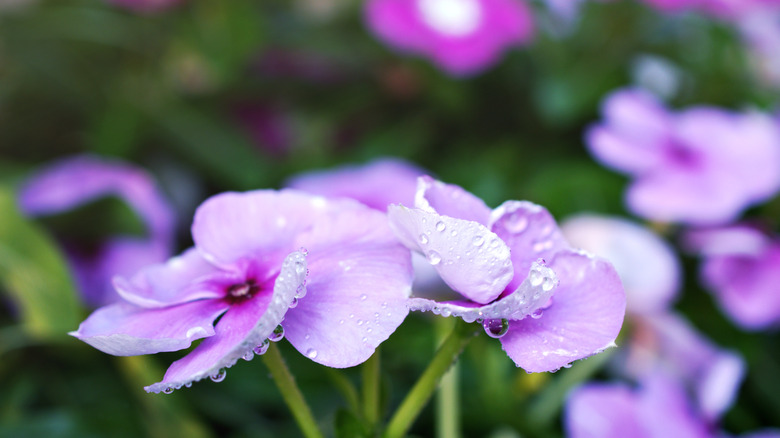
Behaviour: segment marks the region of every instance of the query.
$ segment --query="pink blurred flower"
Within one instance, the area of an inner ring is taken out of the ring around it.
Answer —
[[[529,41],[533,32],[532,13],[522,0],[368,0],[365,12],[368,26],[380,39],[404,52],[422,55],[430,58],[441,68],[454,76],[464,76],[479,73],[497,62],[502,53],[509,47],[521,45]]]

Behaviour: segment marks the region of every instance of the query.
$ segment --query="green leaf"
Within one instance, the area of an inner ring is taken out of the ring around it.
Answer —
[[[21,215],[17,208],[13,191],[7,187],[0,186],[0,210],[2,214],[0,221],[0,283],[18,307],[23,328],[32,336],[49,339],[63,338],[68,331],[76,329],[81,319],[81,313],[76,290],[65,260],[53,241],[41,230]]]
[[[335,427],[335,436],[338,438],[362,438],[369,437],[370,435],[365,424],[351,412],[343,409],[336,412],[334,429]]]

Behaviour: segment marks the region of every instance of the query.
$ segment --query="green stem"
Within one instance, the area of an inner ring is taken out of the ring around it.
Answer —
[[[465,346],[469,343],[476,331],[473,325],[457,320],[453,330],[438,350],[427,368],[403,401],[391,419],[384,434],[384,438],[400,438],[404,436],[429,400],[442,377],[456,360]]]
[[[459,365],[456,361],[442,378],[436,397],[436,417],[437,421],[436,436],[440,438],[461,438],[459,423],[460,416],[459,409],[460,405],[459,401]],[[436,331],[439,344],[443,341],[447,333],[453,325],[451,321],[447,318],[437,318]]]
[[[379,407],[380,397],[379,393],[380,379],[380,350],[377,348],[376,352],[362,365],[362,375],[363,413],[365,419],[370,428],[373,429],[378,421],[380,408]]]
[[[262,357],[271,374],[273,379],[305,437],[310,438],[323,438],[311,411],[287,366],[282,357],[277,345],[272,343],[267,351]]]
[[[360,412],[360,402],[357,390],[350,380],[339,370],[331,368],[327,368],[326,371],[332,382],[342,394],[348,405],[350,410],[356,414]]]

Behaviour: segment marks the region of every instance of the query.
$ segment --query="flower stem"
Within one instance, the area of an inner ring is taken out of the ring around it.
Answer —
[[[436,436],[440,438],[460,438],[460,414],[459,410],[460,406],[459,385],[459,363],[455,362],[442,378],[436,396]],[[451,321],[447,318],[438,318],[436,326],[437,338],[439,346],[443,342],[447,333],[451,328],[455,321]]]
[[[272,343],[267,351],[262,357],[271,374],[273,379],[295,419],[304,436],[308,438],[323,438],[311,411],[279,351],[278,346]]]
[[[363,364],[362,369],[363,414],[367,424],[372,429],[376,426],[379,416],[380,406],[379,408],[380,397],[379,393],[380,379],[380,350],[377,348],[373,355]]]
[[[456,360],[465,346],[469,343],[476,331],[473,325],[457,320],[452,331],[442,344],[427,368],[403,401],[391,419],[383,436],[385,438],[400,438],[404,436],[426,404],[432,395],[442,377]]]

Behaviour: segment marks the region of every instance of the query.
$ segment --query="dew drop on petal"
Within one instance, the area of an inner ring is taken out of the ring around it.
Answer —
[[[303,274],[306,270],[306,267],[302,262],[298,261],[299,262],[295,262],[295,270],[298,275],[299,275]]]
[[[313,349],[308,349],[306,352],[306,356],[311,359],[315,359],[316,358],[318,353],[317,350]]]
[[[529,274],[529,280],[532,286],[539,286],[543,281],[543,277],[541,273],[537,270],[536,269],[532,269]]]
[[[247,361],[251,361],[254,357],[254,353],[251,349],[250,351],[245,352],[242,358]]]
[[[283,339],[284,337],[284,329],[282,325],[278,325],[267,339],[273,342],[277,342]]]
[[[161,391],[165,394],[172,394],[174,392],[174,388],[172,387],[167,387]]]
[[[484,243],[484,238],[481,236],[478,235],[473,238],[472,242],[474,246],[479,247],[483,245]]]
[[[433,265],[438,265],[441,261],[441,257],[439,253],[435,251],[430,251],[428,254],[428,258],[429,262]]]
[[[503,318],[499,319],[486,319],[482,323],[486,333],[493,338],[499,338],[505,335],[508,331],[509,324],[507,319]]]
[[[443,221],[440,221],[435,224],[436,231],[441,232],[445,230],[446,226]]]
[[[367,295],[366,294],[362,294],[360,297],[361,302],[362,301],[365,301],[367,299]]]
[[[266,353],[270,345],[270,343],[267,339],[263,341],[263,343],[257,346],[253,349],[254,354],[258,355],[262,355]]]
[[[297,287],[295,297],[299,299],[304,297],[305,296],[307,292],[306,287],[302,284]]]
[[[429,242],[429,238],[424,234],[420,234],[419,239],[420,243],[422,244],[426,244]]]
[[[289,308],[293,308],[297,307],[298,303],[298,299],[297,297],[293,297],[293,299],[291,302],[290,301]]]
[[[529,316],[534,319],[538,319],[542,317],[543,311],[542,309],[537,309]]]
[[[300,247],[299,250],[304,256],[307,256],[308,254],[308,250],[304,247]]]
[[[452,230],[450,234],[451,234],[452,238],[453,237],[457,236],[457,232],[456,230]]]
[[[221,369],[215,374],[210,376],[210,379],[215,382],[220,382],[224,380],[226,376],[226,371],[225,369]]]
[[[542,289],[547,292],[554,288],[555,283],[554,279],[549,277],[544,277],[542,284]]]

